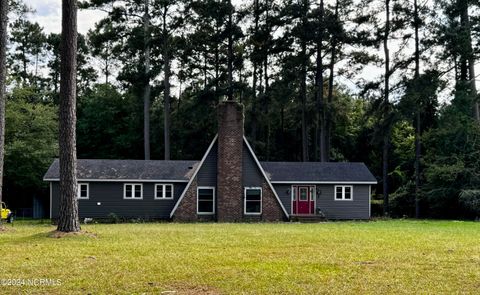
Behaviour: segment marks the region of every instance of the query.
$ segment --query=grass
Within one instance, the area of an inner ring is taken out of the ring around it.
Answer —
[[[136,224],[95,224],[82,226],[90,234],[51,238],[53,226],[32,221],[17,222],[12,229],[0,233],[0,245],[2,260],[0,279],[33,279],[38,278],[59,279],[61,283],[55,286],[0,286],[0,294],[28,293],[41,294],[64,294],[68,293],[89,294],[158,294],[165,291],[177,291],[164,294],[308,294],[331,293],[363,294],[402,293],[438,294],[453,293],[477,293],[480,288],[480,223],[449,221],[419,221],[399,220],[370,222],[336,222],[313,224],[285,223],[275,224],[192,224],[158,223]]]

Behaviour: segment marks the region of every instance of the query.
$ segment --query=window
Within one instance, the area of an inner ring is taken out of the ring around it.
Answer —
[[[353,187],[351,186],[335,186],[335,200],[352,200],[353,198]]]
[[[141,184],[125,184],[124,187],[124,199],[142,199],[143,197],[143,185]]]
[[[77,190],[78,189],[77,195],[78,193],[78,199],[89,199],[89,184],[87,183],[80,183],[79,182]]]
[[[155,199],[173,199],[173,185],[171,184],[156,184],[155,187]]]
[[[308,201],[307,188],[305,187],[301,187],[300,189],[299,187],[300,193],[299,200],[302,201]]]
[[[215,213],[215,189],[212,187],[198,187],[197,192],[197,214],[201,214],[206,215]]]
[[[248,215],[251,214],[253,215],[258,214],[256,215],[261,214],[262,210],[262,189],[260,188],[245,188],[244,205],[244,214]]]

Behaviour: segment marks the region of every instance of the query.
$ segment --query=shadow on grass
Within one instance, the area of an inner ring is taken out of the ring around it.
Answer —
[[[55,240],[63,239],[72,240],[82,241],[90,239],[96,239],[98,238],[97,234],[91,232],[83,231],[76,233],[66,233],[55,231],[41,232],[25,236],[12,236],[2,241],[0,241],[0,245],[8,243],[10,245],[19,245],[27,243],[31,244],[34,243],[42,243],[47,242],[47,243],[51,242]],[[8,237],[8,232],[2,236]]]
[[[56,230],[55,230],[48,233],[47,232],[47,237],[54,238],[64,238],[68,237],[85,236],[91,238],[97,238],[97,235],[94,233],[82,230],[78,232],[63,232]]]

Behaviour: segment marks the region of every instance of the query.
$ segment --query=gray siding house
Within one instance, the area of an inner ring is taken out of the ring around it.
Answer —
[[[234,102],[222,102],[218,108],[218,132],[200,161],[121,160],[105,160],[79,159],[77,166],[79,214],[81,218],[107,218],[111,214],[124,218],[161,219],[179,221],[211,221],[230,222],[253,221],[285,221],[310,217],[323,216],[328,219],[370,219],[371,186],[378,182],[363,163],[277,162],[260,162],[243,134],[243,106]],[[50,183],[50,216],[53,220],[58,218],[60,196],[59,191],[59,162],[55,160],[43,178]]]

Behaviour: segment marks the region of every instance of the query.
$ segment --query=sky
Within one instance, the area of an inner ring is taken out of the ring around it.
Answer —
[[[31,20],[39,23],[44,29],[46,33],[61,33],[61,0],[26,0],[27,5],[34,9],[37,12],[30,16]],[[95,23],[103,17],[104,13],[100,11],[88,10],[79,10],[77,15],[78,19],[78,33],[85,34],[89,29],[93,28]]]
[[[37,22],[43,27],[45,33],[61,33],[61,0],[29,0],[24,2],[36,11],[34,13],[29,15],[29,17],[32,21]],[[100,21],[105,16],[105,12],[94,10],[79,10],[77,16],[78,28],[78,32],[82,34],[87,34],[88,30],[93,28],[96,22]],[[371,66],[361,72],[360,77],[370,81],[378,79],[382,73],[384,69],[372,66]],[[357,87],[355,86],[353,82],[345,79],[339,79],[342,81],[338,81],[354,92],[358,91]],[[242,4],[242,0],[233,0],[233,3],[238,5]],[[477,71],[480,72],[480,65],[476,65]],[[394,43],[392,48],[394,52],[396,47]],[[477,81],[477,87],[480,87],[480,82]]]

